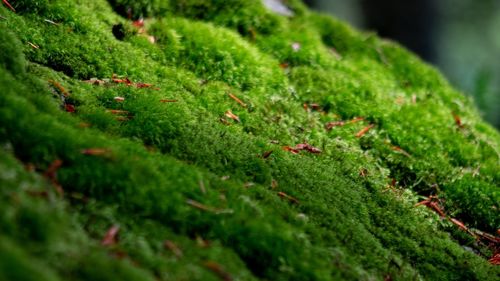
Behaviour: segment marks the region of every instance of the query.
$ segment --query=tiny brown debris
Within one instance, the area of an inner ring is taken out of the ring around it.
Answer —
[[[55,159],[47,169],[44,174],[44,175],[52,184],[59,195],[62,196],[64,195],[64,191],[62,187],[59,183],[57,179],[57,171],[59,170],[63,163],[63,161],[59,159]]]
[[[177,258],[181,258],[183,255],[183,253],[179,247],[173,242],[169,240],[165,240],[167,241],[164,241],[164,247],[172,252]]]
[[[160,102],[165,103],[174,103],[179,101],[175,99],[174,99],[161,99]]]
[[[136,83],[135,86],[135,87],[140,88],[150,88],[154,85],[148,83],[144,83],[138,82],[140,83]]]
[[[121,122],[123,122],[128,121],[132,119],[130,117],[122,116],[118,116],[114,119]]]
[[[464,126],[460,117],[460,116],[454,113],[453,112],[453,117],[455,121],[455,123],[459,128],[463,128],[463,126]]]
[[[343,121],[331,121],[333,122],[329,122],[325,124],[325,129],[329,131],[333,129],[335,127],[340,127],[345,125],[345,122]]]
[[[211,246],[211,242],[202,238],[201,236],[197,235],[196,238],[196,242],[199,247],[203,248],[207,248]]]
[[[221,280],[228,281],[232,281],[233,279],[231,275],[223,269],[223,267],[219,264],[213,261],[207,261],[202,264],[206,267],[206,268],[210,270],[218,276]]]
[[[123,78],[117,78],[119,77],[115,74],[113,74],[111,79],[114,83],[121,84],[127,84],[125,85],[129,86],[133,84],[131,80],[127,77]]]
[[[122,110],[118,110],[108,109],[109,110],[105,110],[109,113],[116,115],[120,115],[124,114],[128,115],[129,113],[129,111]]]
[[[109,228],[104,237],[101,241],[101,245],[106,246],[111,246],[116,244],[117,242],[117,235],[119,231],[120,227],[117,225],[113,225],[113,226]]]
[[[11,10],[14,12],[16,12],[16,11],[12,5],[6,0],[2,0],[5,5]]]
[[[365,168],[361,168],[359,171],[359,175],[362,177],[367,177],[368,175],[368,170]]]
[[[247,106],[247,104],[246,104],[241,100],[233,94],[231,93],[229,93],[228,96],[232,99],[236,101],[237,103],[246,108]]]
[[[45,198],[45,199],[49,197],[49,192],[47,191],[28,190],[26,192],[29,196],[34,197]]]
[[[272,179],[271,183],[271,187],[272,189],[276,189],[278,186],[278,182],[274,179]]]
[[[34,172],[36,170],[36,166],[32,163],[26,163],[24,166],[25,170],[29,172]]]
[[[90,123],[82,122],[83,123],[79,123],[78,127],[83,128],[87,128],[91,127],[91,124]]]
[[[56,88],[60,93],[66,97],[68,97],[70,95],[68,91],[59,83],[56,81],[52,80],[48,80],[48,82]]]
[[[400,96],[395,99],[395,103],[399,105],[403,105],[405,102],[405,98],[401,96]]]
[[[370,129],[374,127],[374,125],[372,124],[369,125],[359,131],[355,136],[358,138],[360,138],[367,133]]]
[[[71,113],[75,113],[76,111],[76,109],[74,105],[70,104],[64,104],[64,110],[67,112]]]
[[[407,152],[401,148],[397,146],[393,146],[391,147],[392,149],[393,150],[402,154],[407,157],[411,157],[411,155]]]
[[[283,150],[291,152],[293,154],[299,154],[299,150],[296,149],[292,147],[288,146],[283,146],[282,148]]]
[[[421,206],[419,205],[424,205],[431,209],[437,213],[442,217],[446,217],[446,215],[439,205],[438,202],[439,200],[437,196],[429,196],[428,198],[414,205],[414,207]]]
[[[144,20],[145,19],[141,18],[137,20],[132,22],[132,25],[135,27],[140,28],[144,27]]]
[[[470,231],[469,230],[462,222],[454,218],[450,218],[450,221],[461,229],[466,232]]]
[[[53,21],[48,19],[44,19],[44,21],[50,24],[58,26],[56,25],[60,25],[59,24]]]
[[[225,113],[225,116],[229,118],[234,120],[235,121],[239,123],[240,122],[241,122],[238,116],[234,114],[229,110],[228,109]]]
[[[475,236],[479,237],[484,240],[486,240],[492,244],[500,246],[500,237],[484,232],[480,231],[481,230],[474,229],[473,232]]]
[[[310,106],[312,109],[312,110],[316,110],[317,111],[321,110],[321,106],[319,104],[315,103],[311,103]]]
[[[284,199],[286,199],[293,203],[298,204],[299,204],[299,200],[285,193],[280,191],[279,193],[278,191],[278,196]]]
[[[80,152],[85,155],[96,156],[102,156],[106,155],[110,153],[110,150],[105,148],[88,148],[90,149],[85,149]]]
[[[105,111],[114,115],[118,115],[114,118],[118,121],[127,121],[131,120],[133,116],[129,111],[109,109]]]
[[[125,98],[123,97],[117,96],[113,98],[116,102],[124,102],[125,100]]]
[[[110,81],[101,80],[96,78],[91,78],[90,80],[86,80],[82,81],[85,83],[89,83],[90,84],[99,86],[104,85]]]
[[[211,212],[215,213],[216,211],[216,209],[212,207],[208,206],[205,205],[201,203],[191,199],[187,199],[186,202],[189,205],[200,210],[207,211],[207,212]]]
[[[500,265],[500,251],[497,251],[488,261],[490,264],[495,265]]]
[[[366,120],[362,117],[356,117],[351,120],[347,122],[351,124],[353,123],[355,123]]]
[[[322,152],[320,149],[313,146],[307,143],[300,143],[302,144],[297,144],[295,147],[296,150],[305,150],[311,153],[318,154]]]
[[[267,159],[273,152],[273,150],[269,150],[269,151],[264,152],[262,156],[263,159]]]
[[[39,49],[39,46],[34,44],[30,42],[27,42],[29,46],[30,45],[33,49]]]
[[[251,182],[246,182],[245,184],[244,182],[244,187],[247,188],[249,188],[255,185],[255,183]]]
[[[222,117],[218,120],[225,125],[230,125],[232,124],[228,122],[225,118]]]
[[[285,62],[281,63],[280,62],[279,67],[284,70],[285,70],[289,69],[289,65],[290,67],[289,63]]]

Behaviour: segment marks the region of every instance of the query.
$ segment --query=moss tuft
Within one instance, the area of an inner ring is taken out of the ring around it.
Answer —
[[[259,1],[152,1],[98,0],[87,3],[65,0],[47,1],[12,1],[19,13],[12,13],[0,5],[0,12],[9,18],[0,22],[0,208],[0,280],[90,280],[417,280],[494,280],[500,271],[486,261],[494,251],[469,233],[495,232],[500,226],[498,211],[499,193],[500,133],[482,121],[472,102],[451,87],[441,74],[395,43],[379,39],[376,35],[361,33],[336,19],[308,11],[300,1],[285,1],[293,16],[277,15]],[[442,218],[427,207],[414,205],[430,196],[448,218]],[[451,219],[461,221],[470,232],[462,232]]]

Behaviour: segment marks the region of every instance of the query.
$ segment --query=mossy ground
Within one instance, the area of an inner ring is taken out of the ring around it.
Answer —
[[[448,216],[463,221],[468,227],[494,233],[499,227],[500,134],[481,120],[471,101],[452,88],[438,72],[395,44],[357,31],[334,19],[308,11],[299,1],[287,1],[295,16],[288,18],[273,13],[258,2],[236,0],[132,1],[122,0],[70,1],[10,1],[17,12],[0,7],[0,83],[0,280],[388,280],[499,280],[500,269],[487,262],[493,251],[428,209],[413,205],[431,194],[436,196]],[[317,155],[303,150],[297,155],[281,148],[307,142],[323,151]],[[120,226],[116,243],[101,244],[108,229]],[[146,17],[143,33],[132,25],[130,18]],[[115,74],[132,82],[128,85],[110,80]],[[324,129],[328,123],[341,121],[345,125]],[[370,124],[374,126],[361,137],[355,136]],[[62,161],[60,168],[50,171],[56,160]],[[229,110],[239,118],[239,123],[230,118]],[[237,96],[246,107],[229,96]],[[348,122],[362,116],[362,121]]]

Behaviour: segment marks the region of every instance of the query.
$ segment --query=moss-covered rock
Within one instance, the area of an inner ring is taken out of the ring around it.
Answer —
[[[18,13],[0,7],[0,58],[0,280],[302,280],[417,280],[497,280],[500,270],[486,261],[494,252],[494,238],[484,235],[500,228],[499,204],[500,158],[500,134],[481,120],[472,102],[451,87],[438,72],[396,44],[355,30],[333,18],[308,11],[300,1],[285,1],[293,16],[276,14],[257,1],[221,1],[217,0],[153,1],[101,0],[84,3],[77,1],[10,1]],[[435,210],[442,210],[445,218],[416,203],[430,196]]]

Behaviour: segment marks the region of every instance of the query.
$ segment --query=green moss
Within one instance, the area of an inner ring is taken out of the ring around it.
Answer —
[[[455,226],[422,207],[413,207],[422,196],[438,195],[447,214],[471,227],[493,232],[499,227],[498,204],[500,134],[482,121],[470,101],[450,87],[438,72],[396,44],[378,39],[375,35],[360,33],[333,18],[309,12],[299,0],[286,2],[295,15],[287,18],[266,9],[262,4],[246,1],[93,1],[90,5],[61,0],[35,2],[17,1],[18,15],[0,8],[9,20],[0,22],[1,47],[7,51],[0,56],[0,168],[0,233],[0,267],[13,267],[0,278],[28,280],[34,271],[47,280],[217,280],[232,277],[236,280],[353,280],[368,279],[493,280],[500,272],[484,260],[492,251],[457,231]],[[319,155],[301,151],[297,156],[281,148],[307,142],[322,151]],[[121,226],[115,245],[103,246],[100,242],[112,225]],[[57,158],[63,163],[53,177],[41,177]],[[147,17],[143,30],[133,26],[129,18]],[[343,120],[346,124],[325,130],[326,123]],[[57,195],[54,179],[63,187],[64,196]],[[461,243],[474,248],[482,257],[463,249]],[[369,125],[374,126],[359,139],[356,135]],[[112,81],[129,77],[131,85]],[[76,112],[66,112],[67,105],[73,106]],[[362,121],[347,122],[359,116]],[[234,121],[229,112],[239,117]]]

